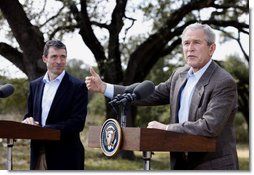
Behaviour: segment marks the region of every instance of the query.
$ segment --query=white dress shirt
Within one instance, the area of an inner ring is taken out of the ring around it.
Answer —
[[[180,102],[180,108],[178,112],[178,115],[179,123],[183,123],[186,121],[188,121],[189,111],[191,101],[195,87],[199,80],[206,70],[211,63],[212,61],[211,59],[205,66],[198,71],[194,73],[192,68],[191,67],[187,74],[187,82],[181,93]]]
[[[42,126],[45,126],[48,115],[49,112],[53,101],[57,90],[65,74],[65,71],[64,71],[55,79],[50,81],[48,75],[48,73],[46,73],[43,79],[43,81],[45,84],[44,90],[43,92],[42,103],[42,107],[41,122]]]

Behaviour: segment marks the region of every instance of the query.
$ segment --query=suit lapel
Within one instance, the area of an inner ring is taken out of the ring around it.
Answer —
[[[185,71],[179,74],[179,78],[176,83],[175,88],[176,86],[175,91],[177,93],[172,94],[174,95],[174,100],[175,98],[177,103],[175,105],[175,109],[174,107],[175,111],[174,116],[176,117],[172,118],[172,122],[175,122],[173,123],[177,122],[177,123],[179,122],[178,117],[178,113],[180,105],[180,102],[181,92],[187,81],[187,72],[188,70]]]
[[[37,99],[38,103],[34,103],[38,105],[37,108],[39,110],[38,113],[39,115],[35,117],[39,117],[34,120],[39,121],[40,126],[41,124],[41,120],[42,106],[42,102],[43,92],[45,84],[41,78],[40,84],[39,82],[38,93],[36,93],[37,95],[35,98]]]
[[[201,100],[205,91],[205,86],[209,83],[211,76],[213,73],[216,67],[216,65],[213,60],[210,66],[209,66],[198,82],[194,90],[190,106],[189,117],[188,121],[195,121],[196,119],[196,113],[199,106]]]
[[[67,73],[66,71],[65,74],[57,90],[51,106],[48,116],[49,119],[52,114],[52,111],[55,111],[55,109],[57,106],[57,105],[61,100],[64,96],[64,94],[67,94],[68,89],[68,85],[67,87],[66,83],[68,80],[69,75]]]

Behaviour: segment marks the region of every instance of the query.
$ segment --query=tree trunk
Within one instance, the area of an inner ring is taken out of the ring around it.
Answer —
[[[9,60],[19,60],[17,66],[27,75],[29,80],[34,79],[41,75],[45,72],[46,68],[45,64],[41,60],[44,44],[44,40],[42,32],[37,27],[32,25],[24,12],[23,7],[18,0],[2,0],[0,4],[0,8],[10,27],[22,51],[22,55],[17,49],[16,52],[12,52],[11,53],[11,49],[7,50],[3,55]],[[13,46],[7,46],[10,48]],[[0,51],[2,55],[2,53],[4,52]],[[12,50],[15,50],[14,47]]]

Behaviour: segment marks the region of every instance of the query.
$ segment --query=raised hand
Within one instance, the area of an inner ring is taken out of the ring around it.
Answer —
[[[95,92],[97,92],[104,93],[104,92],[106,88],[106,83],[102,81],[100,77],[91,66],[90,68],[90,72],[91,76],[87,76],[85,82],[88,89],[89,90]]]

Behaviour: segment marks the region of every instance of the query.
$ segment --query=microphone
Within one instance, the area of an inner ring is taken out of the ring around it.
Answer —
[[[153,92],[155,88],[155,86],[153,82],[148,80],[146,80],[144,81],[137,86],[133,91],[133,92],[132,96],[136,96],[135,99],[136,100],[138,100],[143,99],[147,97],[152,93],[153,93]]]
[[[136,87],[133,90],[133,92],[125,93],[121,95],[119,94],[110,102],[109,103],[114,106],[114,105],[125,104],[128,102],[132,102],[131,101],[143,99],[150,95],[154,90],[155,88],[154,83],[151,81],[146,80],[141,83],[137,83]],[[131,91],[134,86],[134,83],[131,88],[128,89],[126,88],[129,92],[129,90]]]
[[[124,98],[126,98],[124,97],[128,94],[126,93],[132,93],[133,91],[140,83],[136,83],[132,84],[126,87],[124,91],[124,94],[118,94],[113,98],[114,99],[109,102],[110,105],[114,105],[117,101],[119,101]]]
[[[5,98],[11,95],[12,93],[13,95],[14,90],[14,86],[10,84],[7,84],[0,86],[0,98]]]
[[[126,88],[124,91],[124,93],[132,93],[133,91],[140,83],[135,83],[133,84],[132,84],[127,87]]]

